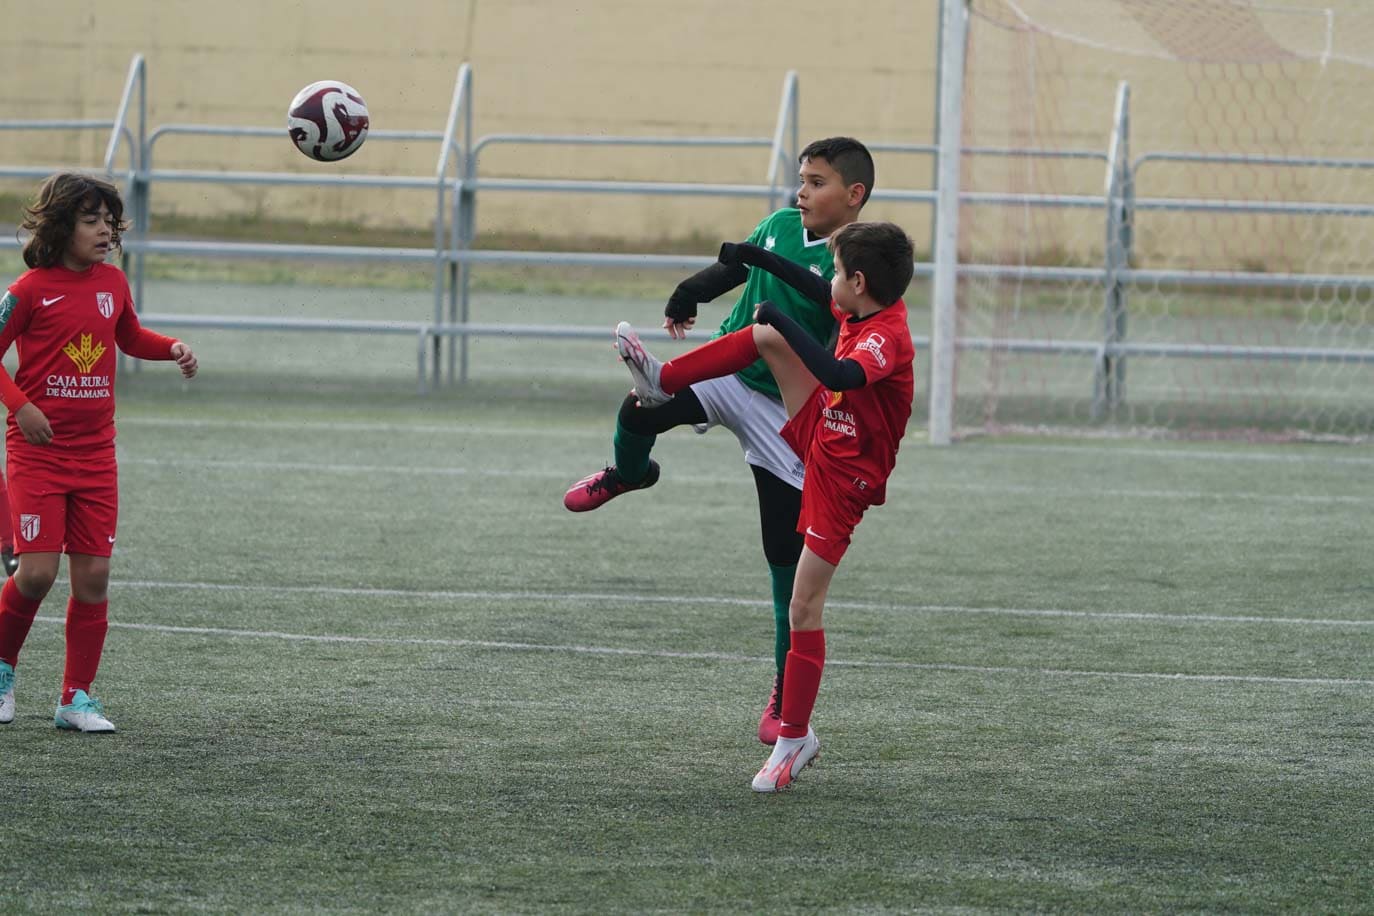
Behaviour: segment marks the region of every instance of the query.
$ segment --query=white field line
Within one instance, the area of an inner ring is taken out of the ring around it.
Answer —
[[[272,431],[338,433],[374,433],[428,437],[436,435],[471,436],[510,436],[524,438],[538,437],[563,439],[574,438],[601,439],[610,443],[613,425],[600,429],[581,429],[558,426],[514,427],[497,425],[463,424],[387,423],[361,421],[232,420],[201,418],[130,417],[118,419],[118,427],[137,426],[177,429],[185,427]],[[611,424],[617,405],[609,405],[607,415]]]
[[[523,438],[590,439],[610,441],[610,429],[585,429],[556,426],[517,427],[479,424],[406,424],[357,421],[230,420],[198,418],[129,417],[118,420],[119,426],[221,428],[333,433],[373,432],[394,435],[510,436]],[[1268,451],[1249,446],[1232,451],[1210,449],[1117,447],[1083,444],[1000,443],[995,441],[980,441],[977,446],[980,452],[994,450],[1183,459],[1214,461],[1304,463],[1374,466],[1374,454],[1331,454],[1335,450],[1368,451],[1356,446],[1334,445],[1317,450],[1304,447],[1300,453]],[[907,438],[907,447],[922,447],[917,429]],[[728,435],[721,433],[721,438],[728,441]]]
[[[1361,505],[1374,503],[1374,496],[1183,490],[1063,487],[1027,485],[944,484],[938,485],[891,480],[888,488],[900,492],[935,493],[945,491],[1054,497],[1166,499],[1193,501],[1209,500],[1220,502],[1236,500],[1266,503]],[[448,466],[411,466],[313,462],[154,458],[120,458],[121,465],[161,468],[181,467],[256,472],[287,472],[397,476],[480,477],[566,480],[570,483],[575,479],[570,472],[535,469],[523,470],[503,468]],[[752,484],[752,479],[739,474],[718,476],[694,474],[693,481],[713,485]]]
[[[771,601],[723,596],[649,595],[626,593],[592,593],[477,590],[416,590],[354,587],[249,585],[232,583],[179,582],[142,580],[114,580],[111,587],[150,590],[158,589],[239,593],[302,594],[367,598],[397,598],[421,601],[508,601],[691,605],[708,605],[732,607],[772,607]],[[1213,614],[1174,614],[1144,612],[982,607],[845,601],[827,601],[827,607],[837,609],[905,613],[1063,618],[1201,623],[1231,623],[1331,627],[1374,628],[1374,619],[1308,618],[1286,618]]]
[[[307,634],[214,627],[193,627],[121,622],[110,622],[111,627],[159,633],[331,644],[416,646],[436,648],[466,648],[626,657],[664,658],[697,661],[718,661],[760,664],[771,662],[771,657],[711,652],[689,652],[634,648],[461,639],[347,636],[323,634]],[[1146,680],[1212,683],[1243,683],[1278,685],[1374,687],[1374,679],[1281,677],[1273,676],[1130,672],[927,663],[877,660],[851,660],[828,658],[827,664],[833,666],[885,669],[1051,677]],[[61,624],[62,618],[39,617],[43,623]]]
[[[1299,464],[1307,463],[1337,465],[1374,466],[1374,455],[1367,447],[1343,445],[1305,446],[1300,453],[1286,453],[1240,448],[1234,451],[1209,449],[1121,447],[1043,443],[989,443],[989,449],[1001,451],[1076,454],[1099,456],[1114,456],[1230,462],[1265,462]],[[1355,454],[1332,454],[1336,450]]]

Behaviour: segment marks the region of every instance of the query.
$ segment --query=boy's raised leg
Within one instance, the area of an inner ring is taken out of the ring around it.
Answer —
[[[639,434],[628,429],[618,416],[613,443],[614,463],[578,481],[565,492],[564,507],[575,512],[592,511],[624,492],[652,487],[659,479],[661,467],[649,457],[657,436]],[[648,408],[661,405],[672,399],[656,387],[657,369],[661,364],[645,350],[629,323],[621,322],[616,331],[617,348],[635,380],[636,394],[642,406]],[[653,382],[648,374],[653,372]]]
[[[629,370],[634,382],[634,391],[642,406],[652,408],[667,403],[672,396],[661,387],[660,380],[663,363],[648,352],[629,323],[623,321],[618,324],[616,331],[616,343],[619,354]]]

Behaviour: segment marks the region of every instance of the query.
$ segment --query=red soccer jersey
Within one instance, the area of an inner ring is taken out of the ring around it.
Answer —
[[[20,366],[14,380],[20,390],[47,418],[54,432],[50,447],[62,453],[94,456],[113,449],[114,434],[116,347],[141,358],[170,359],[170,347],[174,340],[143,329],[137,317],[125,274],[115,266],[99,263],[80,273],[61,266],[28,270],[15,281],[0,304],[0,358],[17,342]],[[32,448],[16,425],[11,403],[6,440],[10,450]]]
[[[830,304],[840,326],[835,358],[856,360],[862,367],[867,381],[862,388],[830,393],[815,431],[809,460],[828,476],[854,485],[867,494],[869,505],[880,505],[885,501],[886,481],[894,466],[899,444],[911,415],[914,392],[914,347],[908,325],[908,311],[902,300],[858,321]]]

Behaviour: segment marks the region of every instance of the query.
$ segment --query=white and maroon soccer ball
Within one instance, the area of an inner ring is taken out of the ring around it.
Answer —
[[[317,161],[337,161],[350,156],[361,147],[369,130],[369,112],[361,95],[348,84],[327,80],[312,83],[301,90],[292,101],[288,110],[287,125],[290,139],[302,153]]]

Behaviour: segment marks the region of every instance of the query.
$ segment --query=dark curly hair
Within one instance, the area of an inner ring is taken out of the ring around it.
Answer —
[[[127,225],[123,218],[124,206],[117,187],[106,181],[76,172],[62,172],[51,176],[41,185],[34,205],[26,208],[22,228],[32,234],[22,248],[23,261],[30,268],[51,267],[60,263],[66,249],[74,234],[77,219],[81,214],[97,212],[102,201],[109,211],[112,221],[111,249],[120,247],[121,236]]]

